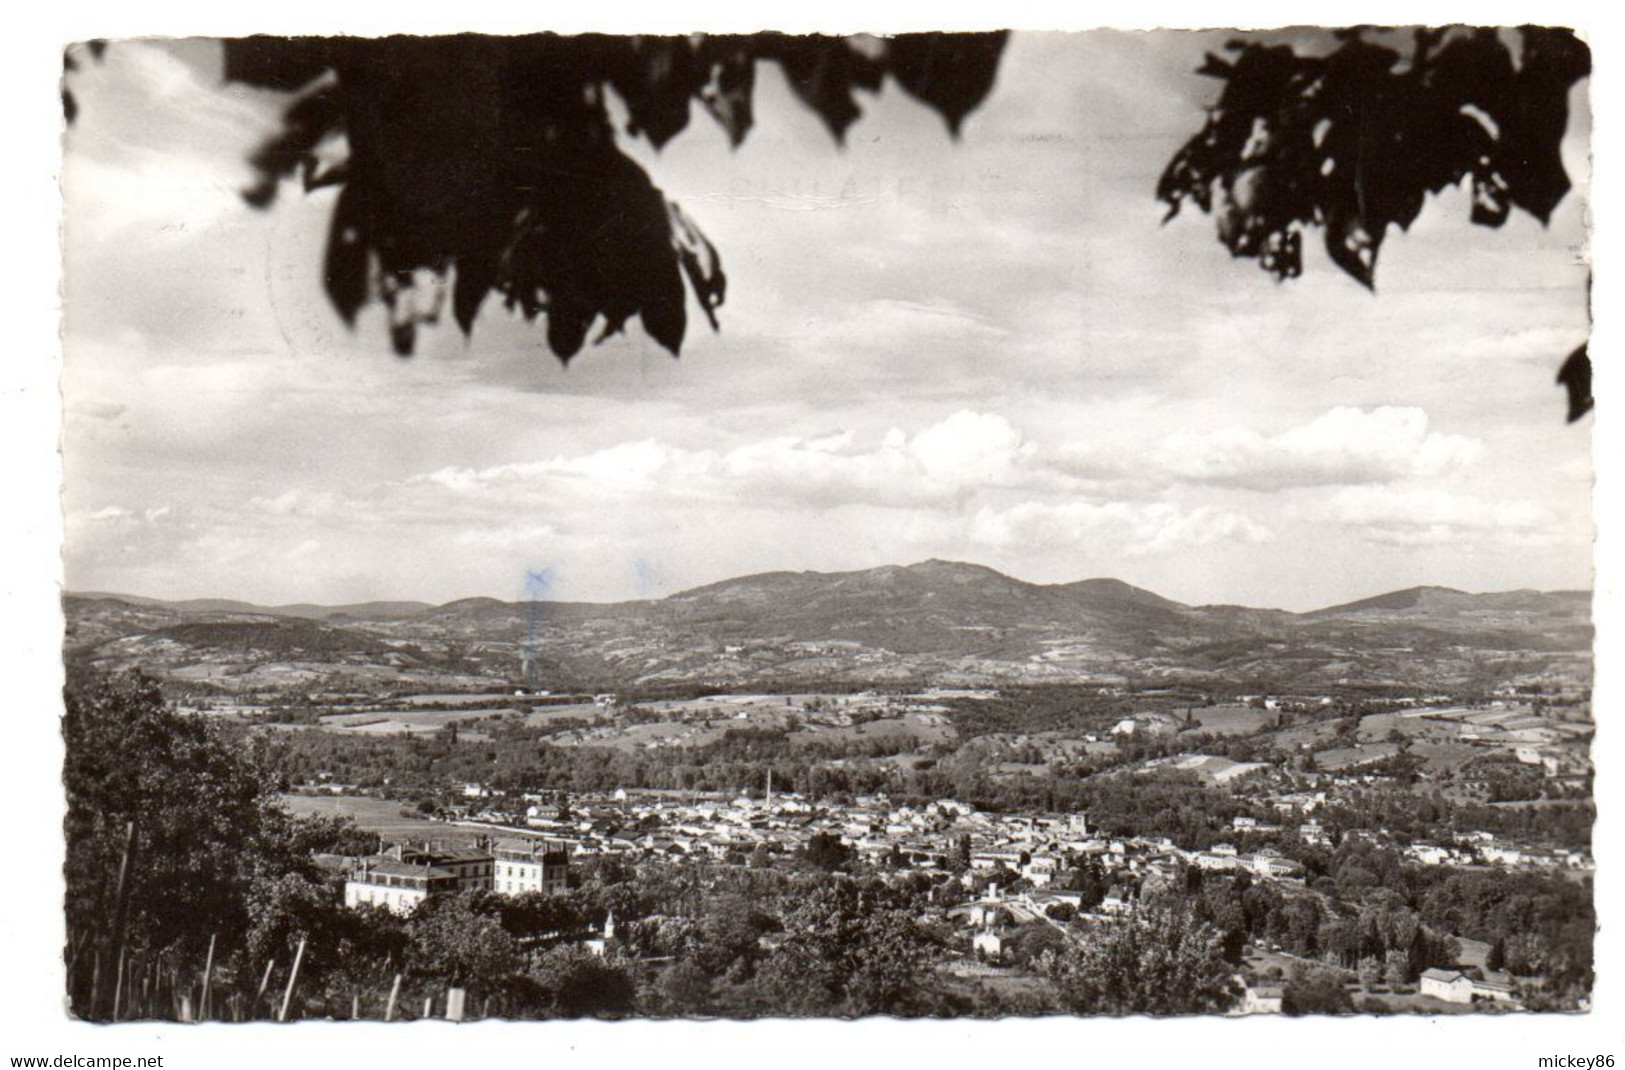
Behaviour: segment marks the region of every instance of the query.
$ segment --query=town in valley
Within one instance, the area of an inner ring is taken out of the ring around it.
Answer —
[[[275,807],[296,818],[307,853],[248,921],[247,946],[269,947],[279,932],[324,932],[337,946],[308,950],[301,995],[312,1013],[341,1017],[446,1015],[453,990],[456,1016],[619,1015],[1190,1013],[1445,1013],[1586,1007],[1589,996],[1592,896],[1588,600],[1582,593],[1477,595],[1422,588],[1304,615],[1178,605],[1122,584],[1092,582],[1059,593],[970,565],[933,562],[866,573],[752,577],[638,606],[519,604],[284,608],[69,596],[69,666],[142,676],[152,703],[273,770]],[[1210,982],[1164,1008],[1130,978],[1100,978],[1116,945],[1135,938],[1171,941]],[[612,621],[637,637],[642,676],[627,672]],[[860,609],[878,588],[898,621],[867,618]],[[565,659],[548,636],[563,620],[580,632]],[[709,620],[674,635],[658,625],[677,611]],[[1411,687],[1405,667],[1419,645],[1435,651]],[[791,584],[801,607],[777,614],[775,592]],[[889,625],[910,640],[900,653],[874,636]],[[1256,647],[1294,652],[1260,670]],[[952,624],[925,608],[951,602]]]

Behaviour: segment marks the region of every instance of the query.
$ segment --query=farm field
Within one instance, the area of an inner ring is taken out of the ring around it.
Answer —
[[[1315,752],[1316,766],[1327,772],[1337,772],[1354,768],[1389,757],[1399,752],[1399,744],[1387,743],[1373,743],[1350,747],[1335,748]]]
[[[1453,771],[1468,762],[1489,752],[1484,746],[1465,743],[1445,742],[1419,742],[1412,745],[1410,753],[1424,759],[1423,772],[1434,775]]]
[[[356,796],[319,796],[284,794],[278,797],[285,810],[299,817],[324,816],[350,817],[363,831],[376,832],[386,840],[429,839],[472,842],[479,830],[465,829],[402,812],[409,804],[395,800]]]
[[[1228,736],[1249,735],[1271,723],[1277,715],[1272,711],[1237,705],[1223,705],[1193,709],[1192,715],[1206,733]]]
[[[451,706],[505,703],[509,698],[509,692],[487,693],[461,693],[417,694],[402,696],[393,701],[412,706]]]
[[[1336,724],[1329,719],[1295,726],[1274,732],[1270,737],[1283,750],[1295,750],[1306,746],[1311,747],[1331,740],[1336,733]]]
[[[320,727],[324,730],[348,734],[377,735],[418,734],[432,734],[453,723],[462,724],[493,716],[501,716],[513,712],[506,708],[477,708],[473,709],[432,709],[401,711],[363,711],[327,715],[320,718]]]
[[[1385,741],[1396,730],[1413,740],[1456,740],[1461,734],[1460,725],[1452,719],[1436,717],[1432,710],[1410,710],[1370,714],[1361,719],[1357,737],[1363,742]]]
[[[550,738],[552,745],[602,747],[619,750],[649,749],[664,746],[700,746],[720,740],[728,729],[739,726],[734,722],[684,723],[680,721],[664,721],[633,725],[606,725],[564,731]]]
[[[955,738],[955,732],[942,707],[920,702],[929,696],[892,696],[795,693],[777,694],[712,695],[701,698],[639,702],[634,707],[645,717],[652,715],[662,719],[628,724],[617,710],[585,704],[549,708],[526,714],[526,724],[542,725],[567,718],[597,721],[591,727],[568,729],[551,738],[553,744],[565,746],[600,746],[618,749],[656,748],[666,746],[701,746],[721,740],[728,731],[737,729],[788,730],[793,745],[841,744],[897,738],[916,747]],[[846,721],[876,714],[885,715],[853,725]]]
[[[563,720],[591,720],[614,713],[592,703],[575,703],[566,705],[538,707],[523,714],[523,723],[527,726],[544,726]]]
[[[951,740],[957,735],[949,722],[940,715],[910,712],[899,717],[885,718],[860,724],[843,726],[807,725],[789,737],[793,744],[840,742],[859,740],[872,740],[891,737],[911,737],[918,746]]]

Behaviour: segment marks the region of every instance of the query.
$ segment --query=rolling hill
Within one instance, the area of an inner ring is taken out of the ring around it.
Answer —
[[[100,593],[65,596],[68,656],[108,668],[141,665],[156,673],[232,686],[265,686],[266,678],[455,686],[458,681],[509,682],[517,677],[522,650],[530,650],[546,679],[567,686],[616,687],[635,683],[684,682],[741,685],[772,680],[925,681],[947,684],[1137,679],[1267,679],[1288,687],[1346,682],[1438,686],[1480,678],[1495,667],[1545,661],[1588,662],[1591,637],[1589,593],[1523,591],[1476,594],[1435,587],[1414,588],[1301,614],[1237,606],[1188,606],[1111,578],[1035,585],[974,564],[935,560],[842,573],[778,572],[739,577],[654,600],[602,604],[465,599],[437,606],[408,602],[263,607],[229,600],[170,602]]]

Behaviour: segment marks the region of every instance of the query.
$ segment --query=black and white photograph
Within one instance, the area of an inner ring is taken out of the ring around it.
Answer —
[[[49,378],[60,522],[48,539],[52,606],[30,618],[45,694],[35,799],[11,807],[47,880],[45,908],[7,923],[48,934],[51,960],[17,962],[59,1049],[154,1055],[149,1038],[200,1036],[216,1047],[332,1037],[319,1066],[436,1043],[535,1045],[603,1021],[670,1034],[766,1054],[739,1021],[831,1039],[860,1019],[1087,1040],[1125,1020],[1201,1029],[1209,1045],[1269,1045],[1287,1029],[1333,1029],[1376,1052],[1419,1031],[1484,1065],[1606,1065],[1598,957],[1612,863],[1595,832],[1608,766],[1594,753],[1601,511],[1592,383],[1595,237],[1593,61],[1607,77],[1607,33],[1524,6],[1517,18],[1392,21],[1340,6],[1262,25],[1214,7],[1187,28],[1022,25],[861,15],[808,28],[765,9],[744,24],[552,21],[544,9],[472,32],[316,23],[76,34],[56,42],[58,298]],[[1551,1063],[1567,1027],[1595,1063]],[[1544,1047],[1490,1054],[1522,1029]]]

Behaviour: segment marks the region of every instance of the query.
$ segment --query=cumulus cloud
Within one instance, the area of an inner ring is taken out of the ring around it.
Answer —
[[[960,411],[911,435],[895,427],[878,442],[863,446],[850,431],[811,437],[780,436],[743,444],[727,450],[691,449],[649,439],[615,445],[592,453],[476,469],[447,468],[406,480],[408,487],[434,486],[467,498],[496,494],[556,498],[562,491],[592,499],[615,499],[652,494],[664,498],[775,502],[829,507],[843,504],[914,505],[952,502],[985,488],[1018,485],[1029,476],[1027,465],[1037,449],[1002,415]]]
[[[476,468],[445,468],[345,494],[297,489],[251,499],[248,507],[268,522],[304,518],[343,518],[346,525],[384,525],[455,517],[460,530],[447,536],[457,546],[496,552],[546,546],[557,548],[601,528],[612,511],[621,530],[658,540],[665,532],[709,530],[717,514],[752,508],[762,515],[816,526],[831,508],[868,508],[868,518],[847,520],[884,530],[893,541],[962,542],[1001,553],[1049,554],[1057,547],[1098,546],[1129,555],[1159,555],[1180,547],[1263,542],[1275,536],[1266,524],[1220,504],[1101,498],[1089,480],[1067,472],[1058,453],[1044,450],[1001,414],[963,410],[912,432],[895,427],[877,439],[847,430],[766,438],[721,448],[696,448],[647,438],[576,454]]]
[[[291,488],[275,496],[256,496],[248,501],[248,507],[254,511],[275,516],[307,516],[316,517],[332,515],[340,505],[338,496],[330,492]]]
[[[117,505],[109,505],[100,508],[73,513],[68,516],[68,528],[87,526],[126,526],[143,524],[154,525],[171,513],[171,507],[167,505],[146,508],[138,511]]]
[[[179,243],[243,212],[239,191],[253,176],[247,162],[248,150],[274,130],[280,105],[266,94],[224,92],[165,43],[133,41],[109,51],[101,62],[82,66],[73,85],[81,106],[73,133],[76,143],[90,146],[70,154],[64,166],[64,189],[74,204],[67,229],[103,236],[110,227],[140,227],[143,242]]]
[[[550,524],[521,524],[506,527],[481,525],[458,532],[453,541],[459,546],[475,549],[503,551],[544,544],[556,538],[557,532]]]
[[[1005,551],[1039,546],[1055,548],[1097,541],[1112,542],[1132,555],[1153,555],[1183,546],[1199,546],[1222,542],[1265,542],[1274,536],[1268,527],[1238,513],[1202,506],[1190,509],[1164,502],[1144,504],[1072,502],[1054,503],[1028,501],[1006,508],[984,507],[976,513],[969,527],[969,539],[978,544]]]
[[[1258,490],[1274,490],[1293,487],[1372,484],[1433,475],[1473,464],[1483,455],[1483,445],[1473,438],[1430,431],[1426,411],[1412,407],[1381,407],[1369,410],[1339,406],[1307,423],[1270,436],[1242,426],[1213,431],[1176,434],[1166,441],[1159,454],[1161,464],[1179,480]]]
[[[1361,534],[1370,541],[1398,545],[1436,545],[1463,542],[1490,536],[1507,543],[1540,545],[1568,536],[1567,527],[1551,509],[1529,501],[1489,499],[1424,488],[1354,487],[1339,492],[1331,501],[1331,516],[1343,524],[1361,529]]]

